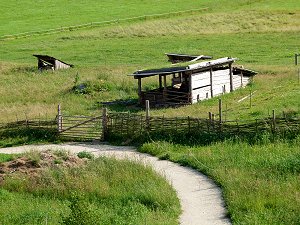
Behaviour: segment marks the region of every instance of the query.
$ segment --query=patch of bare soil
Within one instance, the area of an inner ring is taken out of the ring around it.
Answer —
[[[0,185],[4,181],[5,177],[13,174],[24,175],[32,177],[37,176],[43,170],[47,168],[53,168],[64,167],[68,168],[81,166],[86,164],[87,160],[84,158],[82,159],[75,155],[70,154],[66,152],[62,153],[62,152],[57,153],[57,152],[49,150],[40,152],[36,152],[34,156],[30,156],[30,154],[27,156],[22,156],[13,160],[8,162],[0,163]]]

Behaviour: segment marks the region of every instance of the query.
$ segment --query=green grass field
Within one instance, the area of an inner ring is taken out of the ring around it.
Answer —
[[[169,66],[163,53],[170,52],[211,55],[215,58],[230,56],[239,58],[238,64],[260,72],[254,79],[253,85],[223,96],[223,115],[226,120],[262,118],[269,116],[274,108],[277,116],[283,115],[300,116],[298,69],[294,64],[294,53],[300,53],[300,4],[295,0],[248,0],[230,1],[226,0],[181,2],[177,1],[104,1],[97,3],[90,1],[72,3],[65,1],[54,1],[41,4],[29,0],[20,2],[5,0],[0,12],[0,21],[3,25],[0,29],[0,122],[14,121],[27,118],[41,117],[54,118],[58,102],[62,104],[63,114],[100,115],[102,107],[101,102],[119,100],[137,100],[137,82],[128,75],[137,70]],[[288,143],[283,142],[259,144],[235,143],[228,141],[204,147],[194,146],[181,146],[170,143],[154,143],[146,144],[140,149],[196,168],[214,178],[222,187],[231,218],[234,224],[299,224],[299,166],[299,141]],[[87,23],[121,19],[139,16],[188,10],[204,8],[207,10],[137,19],[111,23],[88,28],[74,29],[54,34],[33,35],[25,38],[3,39],[4,35],[44,30]],[[153,109],[150,115],[208,117],[208,112],[218,113],[218,97],[189,106],[172,109]],[[75,65],[75,68],[69,70],[39,73],[36,68],[37,61],[31,54],[48,54]],[[144,113],[143,109],[132,106],[109,106],[110,111],[128,111]],[[88,84],[89,94],[79,94],[72,91],[73,86],[81,83]],[[159,82],[151,77],[143,84],[145,89],[156,88]],[[251,108],[249,99],[239,103],[237,101],[250,94],[250,90],[254,92]],[[163,150],[159,145],[166,146]]]
[[[299,142],[299,138],[293,142],[287,143],[279,141],[275,143],[268,142],[252,146],[242,142],[227,141],[220,143],[216,143],[206,147],[188,146],[183,146],[165,142],[156,142],[144,144],[140,150],[157,156],[164,159],[168,159],[186,166],[190,166],[212,177],[222,188],[224,197],[227,204],[229,214],[233,224],[276,224],[280,225],[299,224],[300,220],[299,212],[300,208],[299,188],[300,162],[299,158],[300,154]]]
[[[177,220],[180,212],[179,201],[176,196],[176,192],[171,187],[164,179],[156,174],[150,167],[141,165],[128,161],[122,161],[102,157],[90,161],[86,166],[76,167],[58,167],[48,168],[41,172],[40,176],[33,176],[14,173],[14,175],[5,178],[4,182],[0,182],[0,224],[73,224],[71,223],[62,223],[62,219],[70,217],[77,220],[75,224],[177,224]],[[39,163],[39,155],[35,152],[25,154]],[[0,162],[7,161],[9,155],[0,154]]]

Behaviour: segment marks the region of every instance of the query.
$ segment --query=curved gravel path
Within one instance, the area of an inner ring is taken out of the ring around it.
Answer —
[[[222,198],[220,188],[215,185],[212,180],[200,173],[187,167],[183,167],[175,163],[158,159],[158,158],[145,154],[137,152],[134,147],[122,146],[114,146],[98,144],[92,145],[87,144],[71,143],[72,144],[50,145],[31,145],[16,147],[4,148],[0,148],[0,153],[19,153],[34,149],[38,150],[53,149],[62,149],[67,150],[73,153],[77,153],[81,151],[86,151],[91,152],[96,156],[111,156],[120,159],[127,159],[149,164],[160,174],[164,176],[172,185],[176,191],[182,207],[182,213],[180,217],[180,224],[189,225],[220,225],[231,224],[229,220],[225,217],[226,211]]]

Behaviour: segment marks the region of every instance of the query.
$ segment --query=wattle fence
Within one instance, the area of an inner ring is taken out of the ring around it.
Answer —
[[[206,119],[189,117],[177,117],[173,118],[165,117],[148,117],[141,115],[126,113],[109,113],[107,116],[107,124],[106,133],[104,137],[116,139],[120,138],[127,139],[155,138],[161,137],[168,138],[175,141],[179,139],[192,139],[197,143],[235,137],[244,138],[255,138],[262,134],[275,135],[283,137],[290,137],[300,133],[300,118],[267,118],[251,120],[245,120],[225,121],[215,120],[211,118]],[[203,139],[197,141],[196,139]]]
[[[292,138],[300,134],[300,118],[276,118],[274,111],[272,117],[252,120],[245,120],[223,121],[219,118],[215,120],[213,115],[206,119],[189,117],[176,117],[172,118],[168,117],[149,116],[149,111],[146,115],[127,113],[108,112],[104,109],[102,115],[94,116],[74,116],[62,114],[60,110],[56,118],[49,120],[24,120],[11,123],[0,124],[0,138],[23,134],[30,135],[51,136],[55,135],[57,139],[81,141],[100,140],[105,141],[110,140],[135,141],[157,139],[167,139],[173,141],[186,142],[188,139],[195,143],[207,143],[216,140],[220,140],[234,137],[251,139],[262,136],[262,134],[266,134],[270,136],[278,136],[284,138]]]

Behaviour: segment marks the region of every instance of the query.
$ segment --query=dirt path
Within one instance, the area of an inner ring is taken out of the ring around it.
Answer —
[[[62,149],[67,150],[73,153],[77,153],[81,151],[87,151],[92,153],[97,156],[103,155],[106,156],[112,156],[121,159],[126,159],[135,160],[139,162],[149,164],[159,173],[165,177],[172,185],[177,192],[181,205],[183,211],[180,217],[180,224],[191,225],[218,225],[231,224],[229,220],[225,217],[226,210],[222,198],[220,189],[210,179],[198,172],[189,168],[180,166],[172,162],[159,160],[155,157],[145,154],[137,152],[134,147],[115,146],[103,145],[92,145],[73,143],[72,144],[52,145],[32,145],[7,148],[0,148],[0,153],[19,153],[33,149],[39,150],[54,149]]]

